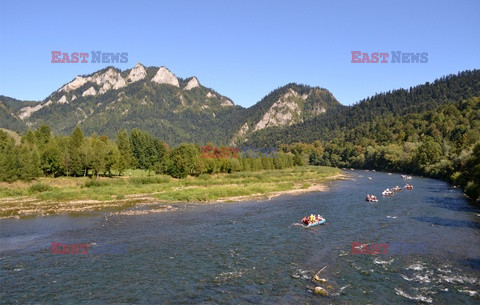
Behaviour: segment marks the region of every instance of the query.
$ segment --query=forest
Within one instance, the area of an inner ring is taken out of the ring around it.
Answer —
[[[18,180],[28,181],[41,176],[55,177],[64,176],[88,176],[93,177],[119,175],[128,175],[128,170],[134,168],[143,169],[150,173],[167,174],[175,178],[184,178],[189,175],[198,176],[202,174],[229,173],[241,171],[253,171],[288,168],[300,163],[293,153],[280,151],[274,157],[269,155],[251,156],[233,155],[228,158],[222,156],[215,158],[202,156],[202,149],[198,144],[183,143],[176,147],[172,148],[166,143],[141,130],[134,129],[129,133],[121,130],[114,141],[103,135],[99,136],[95,135],[86,137],[80,127],[76,128],[70,136],[53,136],[49,125],[43,125],[35,130],[29,130],[21,139],[20,143],[15,143],[14,139],[5,132],[0,130],[0,181],[12,182]]]
[[[480,98],[476,97],[457,102],[448,103],[434,109],[415,114],[378,116],[372,121],[359,124],[353,128],[338,130],[336,136],[330,140],[324,141],[317,140],[312,143],[297,142],[289,145],[280,145],[283,151],[302,155],[301,159],[310,164],[339,167],[349,167],[364,169],[373,169],[392,172],[399,172],[426,176],[446,180],[464,189],[466,194],[475,202],[480,196]]]

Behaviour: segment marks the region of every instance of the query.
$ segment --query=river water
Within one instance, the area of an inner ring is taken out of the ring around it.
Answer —
[[[329,191],[278,197],[271,200],[212,204],[177,204],[175,211],[142,215],[121,215],[104,212],[83,216],[60,216],[14,220],[0,220],[0,304],[250,304],[413,304],[420,303],[443,304],[480,304],[480,210],[469,206],[461,192],[442,181],[417,177],[413,178],[414,191],[404,190],[392,197],[384,198],[380,192],[385,188],[405,184],[399,174],[357,171],[346,171],[351,179],[331,182]],[[128,245],[128,253],[119,254],[51,254],[51,242]],[[428,251],[422,253],[352,254],[352,242],[387,244],[419,244],[428,246]],[[307,229],[292,225],[309,213],[321,213],[327,220],[325,225]],[[316,296],[309,290],[319,285],[331,292],[328,297]],[[325,265],[320,277],[327,279],[327,283],[315,284],[310,278]],[[377,204],[364,201],[366,193],[375,193],[380,200]]]

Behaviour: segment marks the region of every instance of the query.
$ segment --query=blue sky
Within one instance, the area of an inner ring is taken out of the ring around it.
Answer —
[[[328,88],[341,103],[348,105],[373,94],[399,88],[406,88],[467,69],[480,68],[480,1],[315,1],[109,1],[40,1],[0,0],[0,94],[20,99],[41,100],[79,74],[89,74],[110,65],[97,63],[57,64],[51,63],[51,51],[74,52],[128,52],[128,63],[114,65],[123,70],[132,68],[138,61],[147,66],[166,66],[179,77],[197,76],[201,83],[231,98],[237,104],[249,107],[271,91],[290,82],[301,83]],[[351,64],[351,50],[366,52],[428,52],[428,63],[422,64]]]

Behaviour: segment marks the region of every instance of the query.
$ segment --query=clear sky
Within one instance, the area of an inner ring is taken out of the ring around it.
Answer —
[[[201,83],[231,98],[237,105],[250,106],[274,89],[293,82],[328,88],[341,103],[348,105],[373,94],[399,88],[406,88],[467,69],[480,68],[480,0],[432,1],[334,1],[272,1],[256,0],[230,1],[226,0],[210,1],[121,1],[117,0],[47,1],[0,0],[0,94],[20,99],[42,100],[79,74],[89,74],[110,65],[98,63],[51,64],[51,51],[74,52],[128,52],[128,63],[114,65],[123,70],[132,68],[138,61],[147,66],[166,66],[179,77],[197,76]],[[351,63],[351,50],[366,52],[428,52],[428,64],[383,64]]]

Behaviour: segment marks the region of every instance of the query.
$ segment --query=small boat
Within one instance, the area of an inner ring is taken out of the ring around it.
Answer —
[[[368,202],[378,202],[378,200],[376,196],[374,195],[367,195],[365,200]]]
[[[395,186],[397,187],[393,188],[393,191],[396,192],[400,192],[402,190],[399,186]]]
[[[413,185],[407,184],[406,184],[404,188],[407,190],[412,190],[413,189]]]
[[[305,224],[302,225],[307,228],[309,227],[312,227],[317,226],[326,222],[326,220],[324,217],[322,220],[318,220],[314,222],[307,225],[303,225]]]

